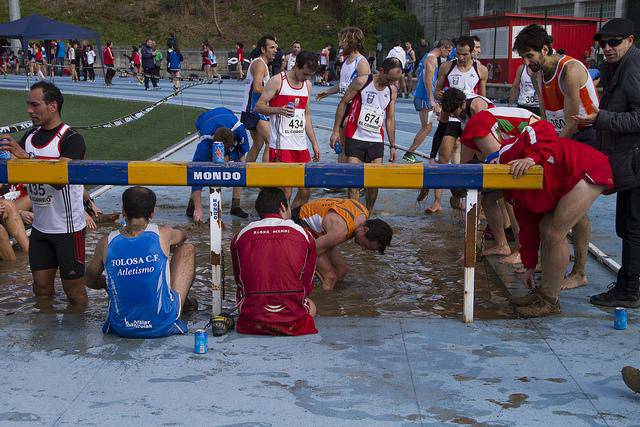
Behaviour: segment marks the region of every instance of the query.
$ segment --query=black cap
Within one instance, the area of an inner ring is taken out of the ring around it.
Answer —
[[[599,32],[593,36],[594,41],[599,41],[603,36],[622,37],[627,37],[634,34],[634,26],[633,22],[627,19],[619,18],[615,18],[606,22],[601,28]]]

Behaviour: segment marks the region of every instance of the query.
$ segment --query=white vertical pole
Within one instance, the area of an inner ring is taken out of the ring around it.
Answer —
[[[209,201],[210,223],[210,240],[211,254],[210,261],[212,269],[212,316],[220,315],[222,309],[222,230],[221,213],[222,199],[221,188],[217,187],[215,188],[211,187]]]
[[[476,242],[478,214],[477,206],[478,196],[478,190],[468,190],[466,198],[465,221],[465,243],[464,266],[464,300],[463,319],[465,323],[472,323],[474,310],[474,280],[476,256]]]

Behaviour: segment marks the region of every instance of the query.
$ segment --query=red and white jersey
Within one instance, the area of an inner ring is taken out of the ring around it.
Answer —
[[[349,104],[349,109],[344,128],[344,133],[346,137],[362,141],[377,142],[384,142],[384,133],[383,126],[385,125],[387,112],[388,108],[391,103],[391,87],[385,86],[382,90],[378,90],[375,86],[375,81],[373,76],[369,76],[368,82],[352,100]]]
[[[461,144],[465,145],[479,152],[474,139],[481,138],[491,134],[502,144],[509,139],[518,136],[524,129],[540,119],[538,116],[528,110],[522,108],[502,107],[496,107],[481,111],[472,116],[467,122],[460,140]]]
[[[480,79],[477,62],[474,60],[471,68],[466,71],[461,71],[457,63],[457,59],[454,59],[444,81],[444,88],[456,88],[461,90],[467,94],[472,93],[478,93],[480,86]]]
[[[561,57],[558,63],[554,74],[549,81],[544,80],[544,74],[540,71],[539,84],[546,118],[554,127],[558,134],[564,129],[566,122],[564,111],[564,91],[560,82],[567,63],[572,62],[579,64],[584,69],[587,79],[583,86],[580,87],[579,92],[580,102],[578,115],[587,115],[593,113],[598,109],[599,103],[596,89],[592,79],[584,65],[579,61],[569,56],[565,56]],[[584,126],[579,126],[579,128],[584,128]]]
[[[278,114],[271,115],[269,123],[270,127],[270,140],[269,144],[270,148],[286,150],[307,150],[306,123],[306,117],[305,115],[307,104],[309,100],[309,88],[306,81],[302,82],[300,87],[295,87],[290,83],[286,72],[280,72],[281,85],[276,96],[269,101],[269,106],[274,107],[283,107],[290,103],[294,104],[294,114],[291,118]]]
[[[28,184],[27,188],[32,202],[32,208],[34,215],[33,227],[43,233],[59,234],[76,232],[86,227],[83,204],[83,193],[84,187],[80,185],[66,185],[59,189],[47,184]],[[41,146],[34,146],[33,138],[41,128],[39,128],[30,133],[25,140],[25,150],[31,158],[50,160],[56,160],[60,158],[60,143],[70,127],[64,123],[49,142]]]
[[[309,314],[305,299],[312,293],[316,262],[316,252],[314,239],[310,233],[290,220],[284,220],[278,215],[267,215],[263,219],[250,223],[235,236],[231,244],[231,251],[234,274],[237,286],[237,304],[240,312],[237,324],[237,331],[241,333],[274,335],[299,335],[317,332],[313,319]]]

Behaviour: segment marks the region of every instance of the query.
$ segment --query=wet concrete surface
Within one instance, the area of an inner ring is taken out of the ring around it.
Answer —
[[[374,215],[389,221],[396,232],[392,248],[383,256],[363,253],[353,244],[345,245],[345,253],[354,270],[333,294],[316,290],[313,296],[320,309],[317,335],[292,338],[243,336],[233,333],[219,338],[209,337],[209,353],[193,355],[193,335],[153,340],[128,340],[101,334],[100,327],[107,310],[104,293],[91,290],[92,307],[83,315],[68,313],[63,295],[47,306],[31,298],[26,257],[22,256],[15,265],[0,265],[0,359],[5,363],[0,385],[0,425],[179,425],[544,425],[640,425],[640,398],[626,389],[619,372],[623,365],[639,365],[638,310],[630,310],[628,330],[613,330],[613,312],[588,305],[588,295],[603,291],[614,275],[591,259],[587,266],[592,285],[562,293],[562,316],[533,320],[509,319],[512,312],[505,299],[510,292],[523,292],[517,276],[497,269],[500,281],[488,264],[477,264],[476,323],[467,326],[461,322],[462,266],[454,264],[462,249],[461,219],[449,209],[428,218],[415,208],[415,191],[382,191]],[[201,304],[200,312],[188,319],[191,328],[203,325],[209,310],[207,229],[191,234],[199,248],[196,292]],[[189,193],[187,188],[159,189],[158,223],[184,224],[183,208]],[[121,188],[110,191],[99,199],[99,205],[107,211],[118,210]],[[231,234],[247,223],[224,214],[226,247]],[[87,237],[89,253],[98,237],[110,229],[107,225]],[[243,193],[243,207],[250,212],[256,189]],[[399,114],[417,119],[408,102],[402,101]],[[232,296],[234,288],[229,264],[226,279],[227,295]],[[408,125],[398,142],[409,145],[412,128]],[[172,159],[188,160],[192,147],[177,153]],[[332,160],[323,134],[325,160]],[[227,190],[224,197],[226,213],[231,193]]]

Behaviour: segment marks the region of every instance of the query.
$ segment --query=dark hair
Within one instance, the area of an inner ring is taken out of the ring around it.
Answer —
[[[524,28],[520,32],[516,37],[512,51],[523,52],[530,50],[541,52],[545,45],[550,49],[549,53],[552,54],[552,47],[553,39],[542,26],[535,24],[531,24]]]
[[[402,64],[400,60],[398,58],[394,57],[388,57],[382,62],[381,66],[378,67],[378,70],[382,70],[385,74],[392,70],[393,69],[398,68],[403,69]]]
[[[228,128],[224,127],[220,127],[214,132],[213,137],[213,141],[223,142],[224,146],[226,150],[232,150],[234,142],[233,132]]]
[[[379,253],[383,254],[385,249],[391,243],[393,232],[389,224],[384,221],[380,219],[368,219],[362,226],[369,228],[365,234],[367,240],[376,242],[380,245],[379,249]]]
[[[481,42],[481,39],[476,35],[472,35],[471,38],[475,41]]]
[[[294,44],[298,44],[302,45],[301,44],[299,40],[294,40],[291,44],[292,47]]]
[[[472,53],[475,48],[475,41],[472,37],[468,36],[463,36],[457,39],[456,45],[457,47],[461,47],[468,46]]]
[[[138,186],[133,186],[123,192],[122,197],[123,210],[127,219],[139,218],[150,219],[151,215],[155,208],[156,202],[156,195],[152,190],[146,187]]]
[[[302,51],[296,56],[296,60],[295,64],[298,69],[302,70],[305,66],[311,70],[315,71],[319,68],[318,59],[317,55],[315,53],[308,51]]]
[[[560,55],[564,55],[566,54],[566,50],[561,48],[557,50],[557,54]]]
[[[239,48],[243,48],[244,47],[243,43],[239,42],[236,42],[236,44]]]
[[[447,113],[453,113],[456,109],[461,108],[466,100],[466,96],[464,92],[459,89],[455,88],[450,88],[443,93],[441,100],[441,106],[443,111]]]
[[[57,106],[58,113],[61,114],[62,109],[64,101],[63,95],[58,87],[53,84],[49,82],[43,81],[35,83],[30,87],[30,90],[41,89],[43,93],[43,97],[46,104],[50,104],[52,102],[56,102]]]
[[[261,218],[268,214],[278,214],[280,211],[281,204],[286,208],[288,205],[288,201],[282,189],[278,188],[262,188],[255,201],[255,208],[258,214]]]
[[[268,34],[263,36],[257,41],[257,47],[262,53],[262,49],[266,49],[268,40],[272,40],[272,41],[276,42],[276,40],[274,36]]]
[[[401,40],[397,39],[394,42],[394,46],[400,46],[401,44]]]

